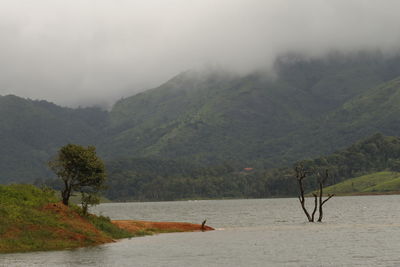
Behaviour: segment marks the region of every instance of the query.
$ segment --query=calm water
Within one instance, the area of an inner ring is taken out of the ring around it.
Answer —
[[[54,252],[43,252],[0,255],[0,266],[185,266],[339,266],[400,266],[400,196],[370,196],[366,197],[335,197],[327,203],[325,209],[325,223],[306,223],[297,199],[230,200],[141,203],[120,203],[102,204],[92,211],[100,214],[107,215],[114,219],[134,219],[166,221],[183,221],[199,223],[206,218],[209,225],[218,228],[217,232],[175,233],[128,239],[96,247]]]

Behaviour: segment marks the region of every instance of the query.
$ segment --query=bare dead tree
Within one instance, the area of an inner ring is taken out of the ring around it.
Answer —
[[[316,194],[314,193],[312,194],[314,198],[314,207],[311,218],[313,220],[310,222],[314,222],[315,212],[316,214],[318,203],[318,199]]]
[[[314,222],[317,208],[319,212],[318,222],[321,222],[323,217],[323,206],[328,200],[334,196],[333,194],[329,194],[327,199],[323,200],[323,186],[329,176],[327,169],[322,175],[319,171],[313,170],[308,171],[301,163],[295,167],[296,179],[297,179],[300,193],[298,197],[303,211],[305,214],[309,222]],[[305,205],[305,195],[304,184],[303,182],[305,178],[313,173],[316,176],[318,185],[318,193],[312,193],[314,200],[314,207],[311,216]]]
[[[298,197],[303,211],[305,214],[309,222],[314,222],[314,216],[317,209],[317,198],[315,194],[314,198],[315,196],[315,204],[314,209],[311,216],[310,214],[305,206],[305,198],[304,194],[305,194],[304,188],[303,181],[309,174],[306,170],[302,164],[295,166],[296,177],[299,186],[300,194]]]
[[[321,222],[323,217],[323,205],[330,199],[335,195],[333,194],[328,194],[328,198],[324,199],[326,200],[322,200],[323,198],[323,186],[327,180],[329,176],[328,170],[326,169],[323,175],[319,171],[315,172],[316,176],[317,176],[317,180],[319,188],[318,192],[319,194],[319,215],[318,222]]]

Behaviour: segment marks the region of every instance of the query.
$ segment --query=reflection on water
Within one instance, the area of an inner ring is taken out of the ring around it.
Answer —
[[[222,230],[208,232],[164,234],[123,240],[115,243],[95,247],[64,251],[11,254],[0,255],[0,266],[400,266],[400,257],[398,253],[400,249],[400,196],[375,196],[371,197],[336,197],[326,204],[325,213],[325,223],[306,223],[297,199],[228,200],[139,203],[120,203],[102,204],[93,211],[99,214],[107,215],[114,219],[131,219],[177,221],[185,221],[199,223],[206,218],[210,225]]]

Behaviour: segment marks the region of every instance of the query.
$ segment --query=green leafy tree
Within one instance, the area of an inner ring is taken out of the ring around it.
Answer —
[[[89,192],[81,191],[81,199],[82,211],[83,215],[87,215],[88,213],[88,207],[92,205],[96,205],[99,204],[100,200],[100,198],[97,192]]]
[[[91,201],[96,198],[96,194],[102,189],[104,188],[104,184],[106,177],[104,162],[96,155],[96,151],[94,146],[85,147],[74,144],[69,144],[62,147],[55,158],[49,162],[49,166],[63,182],[64,185],[61,194],[63,204],[68,205],[69,199],[73,192],[80,192],[82,195],[82,201],[87,200]],[[88,197],[87,195],[92,195],[92,197]]]
[[[390,169],[390,170],[396,172],[400,172],[400,160],[392,159],[390,161],[389,159]]]

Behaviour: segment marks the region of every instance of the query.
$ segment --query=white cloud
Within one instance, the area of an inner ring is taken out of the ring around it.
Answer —
[[[398,49],[400,42],[399,17],[400,2],[392,0],[379,1],[367,0],[305,0],[301,1],[283,0],[82,0],[1,0],[0,5],[0,94],[11,93],[32,98],[43,98],[65,105],[88,104],[99,102],[111,102],[122,96],[130,95],[137,91],[156,86],[181,71],[205,65],[221,65],[235,71],[245,72],[270,65],[276,56],[287,51],[296,51],[312,56],[322,55],[332,49],[348,51],[378,48],[388,52]]]

